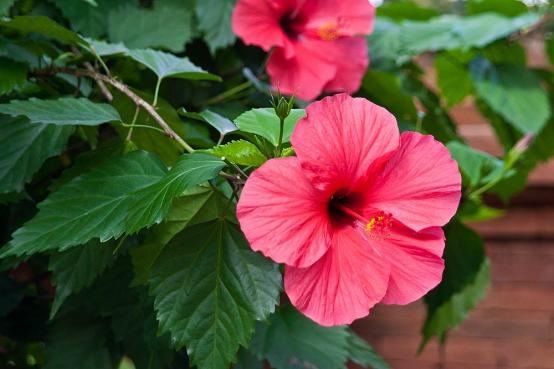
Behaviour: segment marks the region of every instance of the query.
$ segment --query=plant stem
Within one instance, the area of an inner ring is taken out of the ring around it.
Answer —
[[[283,130],[284,132],[284,120],[283,118],[279,118],[280,120],[280,126],[279,133],[278,144],[276,147],[275,153],[275,157],[280,157],[282,152]]]
[[[156,107],[159,93],[159,90],[161,85],[162,79],[160,78],[158,78],[155,89],[154,97],[152,105],[155,107]]]
[[[512,168],[517,161],[519,156],[513,156],[514,148],[508,154],[504,162],[502,169],[497,176],[487,183],[469,194],[469,197],[473,199],[477,199],[484,193],[492,188],[501,181],[504,177]]]
[[[78,76],[85,76],[95,80],[104,82],[112,86],[127,96],[138,106],[142,107],[154,120],[163,130],[166,135],[180,144],[187,152],[191,153],[195,151],[192,147],[175,132],[171,128],[159,114],[154,107],[132,91],[128,86],[109,76],[93,71],[79,69],[65,68],[49,68],[47,69],[41,69],[33,71],[33,74],[37,76],[47,76],[54,75],[58,73],[66,73]]]
[[[136,106],[135,112],[132,120],[128,134],[126,138],[127,141],[131,141],[132,137],[132,132],[139,114],[140,109],[139,106]]]
[[[216,96],[211,98],[204,101],[203,105],[212,105],[220,102],[225,100],[246,89],[252,86],[252,83],[249,81],[247,81],[230,89]]]

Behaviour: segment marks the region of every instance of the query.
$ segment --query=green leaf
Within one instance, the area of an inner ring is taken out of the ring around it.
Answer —
[[[189,59],[185,57],[177,57],[172,54],[160,51],[149,49],[139,49],[137,50],[132,50],[127,53],[131,58],[145,66],[151,70],[161,79],[169,77],[197,80],[206,80],[221,81],[221,78],[217,76],[207,72],[191,63]]]
[[[546,39],[545,42],[545,50],[551,64],[554,64],[554,36],[551,35],[551,36]]]
[[[158,325],[153,307],[153,299],[148,296],[146,289],[131,289],[127,288],[121,292],[128,295],[123,304],[114,305],[111,314],[111,326],[116,340],[122,343],[126,356],[129,356],[134,364],[133,369],[165,369],[175,368],[172,364],[175,354],[171,347],[169,335],[158,335]]]
[[[236,38],[231,27],[231,17],[235,2],[234,0],[205,0],[196,2],[195,10],[198,21],[198,26],[204,33],[204,38],[208,45],[213,54],[217,49],[231,45],[235,42]]]
[[[8,12],[15,2],[15,0],[0,0],[0,16],[5,15],[7,15]]]
[[[267,359],[274,369],[295,369],[300,366],[305,367],[333,369],[341,369],[346,368],[349,352],[348,342],[350,337],[349,332],[346,326],[326,327],[321,326],[301,314],[288,304],[287,306],[281,308],[269,318],[269,326],[261,323],[258,324],[250,349],[261,359]]]
[[[72,28],[76,31],[89,36],[100,36],[106,31],[106,15],[98,6],[94,6],[84,1],[66,0],[52,0],[62,12],[65,17],[69,19]]]
[[[494,65],[483,59],[476,59],[471,65],[471,74],[478,96],[485,101],[488,105],[522,133],[537,133],[545,125],[551,114],[550,106],[547,94],[542,88],[539,80],[534,73],[523,66],[506,64]]]
[[[102,103],[96,103],[84,98],[61,98],[54,100],[41,100],[36,98],[32,98],[28,100],[13,100],[6,104],[0,104],[0,113],[15,116],[26,116],[33,123],[38,123],[60,125],[97,125],[112,121],[122,121],[116,109],[110,105]]]
[[[26,118],[13,118],[0,115],[0,193],[21,192],[25,183],[29,182],[47,158],[57,155],[62,152],[70,135],[74,131],[73,127],[30,123]]]
[[[494,64],[514,64],[525,65],[527,64],[526,57],[526,52],[522,45],[515,42],[507,42],[504,40],[500,40],[489,45],[480,51],[483,57]]]
[[[414,123],[417,118],[417,112],[413,100],[413,96],[405,91],[402,87],[400,78],[391,73],[372,69],[369,69],[364,76],[362,83],[362,91],[370,100],[380,105],[385,107],[390,111],[402,122],[407,122]]]
[[[240,165],[258,167],[262,165],[267,159],[253,143],[243,140],[238,140],[236,141],[232,141],[224,145],[218,146],[208,150],[210,153],[219,157],[223,157],[232,163]]]
[[[484,13],[465,17],[450,15],[446,15],[425,21],[405,21],[397,24],[383,19],[376,22],[375,32],[368,38],[368,43],[372,57],[378,61],[389,60],[401,64],[409,61],[411,57],[425,52],[432,51],[460,49],[467,50],[474,47],[481,48],[499,39],[506,37],[515,32],[533,25],[541,18],[540,14],[529,12],[513,18],[507,17],[493,13]]]
[[[125,220],[131,209],[131,198],[135,192],[159,181],[166,174],[166,168],[158,158],[151,154],[139,150],[103,163],[89,172],[70,181],[38,205],[39,213],[15,232],[8,246],[3,248],[2,256],[13,255],[27,255],[42,251],[53,250],[63,251],[71,247],[85,243],[94,238],[99,238],[102,243],[125,233]]]
[[[80,316],[75,315],[58,322],[53,326],[49,335],[46,351],[46,362],[43,369],[113,369],[111,361],[110,353],[106,346],[106,340],[108,332],[106,326],[102,321],[94,320]]]
[[[243,348],[240,348],[237,354],[237,362],[233,369],[264,369],[264,363],[253,355],[250,351]]]
[[[117,156],[124,154],[124,147],[122,143],[115,138],[100,142],[100,145],[95,149],[90,151],[86,151],[76,157],[73,161],[72,166],[64,170],[60,177],[52,180],[52,183],[48,186],[48,190],[51,192],[57,191],[61,186],[74,178],[87,172],[108,160],[110,160]]]
[[[26,82],[28,69],[26,64],[20,63],[6,58],[0,57],[0,95],[8,94],[17,87],[22,85]]]
[[[186,42],[190,40],[192,36],[192,13],[187,7],[177,4],[170,3],[157,6],[157,1],[153,9],[143,9],[128,5],[116,8],[108,14],[108,33],[109,37],[112,42],[122,42],[127,46],[131,48],[137,48],[160,47],[176,52],[182,51]]]
[[[50,315],[51,320],[55,315],[67,297],[72,294],[78,292],[84,288],[90,286],[95,279],[111,264],[114,259],[114,252],[117,245],[115,242],[107,243],[101,243],[97,240],[92,240],[86,244],[66,251],[52,254],[50,258],[49,269],[52,273],[54,285],[56,286],[56,293]]]
[[[418,99],[425,109],[425,113],[421,122],[421,126],[425,132],[434,136],[438,140],[444,143],[454,140],[460,140],[457,131],[457,127],[452,120],[447,112],[442,106],[439,97],[427,86],[420,80],[418,75],[413,75],[404,80],[402,87],[410,94]]]
[[[351,330],[348,338],[349,356],[350,360],[355,363],[366,368],[369,367],[373,369],[391,369],[388,365],[384,360],[367,342],[352,331]]]
[[[217,130],[221,135],[236,131],[238,129],[233,122],[227,118],[221,115],[216,113],[209,110],[203,110],[201,113],[187,112],[184,108],[180,108],[178,113],[183,116],[193,119],[199,120],[207,123]]]
[[[32,16],[17,16],[10,19],[0,19],[0,27],[4,27],[18,31],[25,34],[30,33],[37,33],[43,36],[54,39],[62,43],[69,44],[77,44],[87,46],[87,42],[77,34],[62,26],[53,20],[45,16]]]
[[[221,202],[215,192],[207,188],[197,187],[186,191],[185,195],[174,199],[172,207],[163,223],[152,228],[138,247],[133,248],[131,251],[132,260],[135,273],[135,277],[133,281],[133,285],[145,284],[149,277],[152,266],[166,245],[173,237],[187,226],[217,219],[223,211],[221,207]]]
[[[529,10],[523,1],[519,0],[471,0],[466,2],[466,7],[468,14],[473,14],[489,12],[493,12],[505,15],[505,16],[512,17],[528,12]]]
[[[483,242],[479,235],[457,221],[453,221],[445,228],[446,244],[444,257],[446,262],[442,283],[426,295],[425,300],[428,310],[427,317],[423,329],[423,339],[420,351],[433,336],[443,337],[447,330],[453,328],[462,322],[467,316],[469,312],[483,296],[490,282],[490,271],[489,262],[486,256]]]
[[[473,82],[467,69],[467,65],[463,59],[458,58],[459,53],[445,52],[435,57],[434,66],[437,73],[437,83],[448,106],[453,106],[463,101],[465,97],[473,93]]]
[[[467,222],[484,221],[494,219],[499,217],[505,214],[505,211],[487,206],[483,204],[478,200],[472,199],[465,199],[461,203],[457,213],[457,217],[462,221]]]
[[[127,233],[131,234],[143,228],[162,221],[169,211],[174,198],[180,195],[186,190],[214,178],[225,165],[225,163],[215,156],[207,154],[195,153],[195,154],[184,154],[166,176],[157,182],[136,192],[132,197],[131,202],[131,208],[127,216],[126,221]]]
[[[235,123],[240,130],[244,132],[253,133],[261,136],[267,139],[271,143],[276,146],[278,144],[279,130],[279,120],[273,108],[263,108],[259,109],[252,109],[242,114],[235,119]],[[298,120],[305,115],[305,111],[302,109],[293,109],[285,120],[284,125],[283,138],[283,142],[290,142],[290,136]]]
[[[225,369],[236,359],[236,353],[240,345],[247,346],[257,320],[265,319],[274,309],[279,300],[281,277],[276,265],[250,249],[237,225],[221,220],[212,222],[200,224],[187,228],[173,239],[155,263],[149,283],[151,293],[155,298],[155,306],[161,332],[170,332],[175,346],[180,348],[186,345],[191,364],[200,368]]]
[[[126,46],[121,43],[108,43],[104,41],[90,39],[89,37],[85,40],[87,40],[96,53],[98,55],[102,57],[105,56],[110,56],[120,54],[125,54],[130,51]]]
[[[173,165],[183,152],[183,148],[178,143],[173,140],[168,140],[167,136],[163,133],[152,129],[135,127],[132,133],[131,140],[140,149],[154,153],[160,157],[163,161],[169,165]],[[159,98],[156,110],[168,125],[181,137],[185,137],[189,143],[189,138],[186,134],[183,123],[173,107],[163,99]],[[113,106],[117,109],[121,116],[123,122],[130,124],[136,111],[136,105],[128,98],[124,95],[118,92],[114,92]],[[144,125],[159,128],[148,113],[141,109],[136,120],[136,124]],[[119,126],[116,127],[122,139],[126,139],[130,128]],[[141,92],[137,92],[138,95],[147,101],[152,101],[154,96]]]
[[[401,1],[387,2],[377,8],[377,15],[380,17],[386,17],[397,21],[406,19],[415,20],[420,20],[424,21],[439,15],[437,10],[430,8],[421,6],[410,0],[399,0]]]
[[[73,30],[77,31],[81,34],[93,37],[98,37],[106,34],[107,22],[107,14],[113,9],[126,4],[133,4],[137,2],[133,0],[98,0],[95,2],[91,0],[53,0],[56,6],[60,9],[62,13],[69,21]]]
[[[524,155],[526,160],[530,161],[533,165],[547,160],[554,156],[554,145],[551,144],[554,142],[554,119],[551,119],[548,123],[536,136],[533,142],[527,151]]]
[[[476,150],[460,142],[453,141],[446,144],[453,158],[456,160],[464,178],[464,182],[467,181],[469,186],[474,187],[480,184],[487,175],[500,170],[503,166],[503,161],[496,158],[484,152]]]

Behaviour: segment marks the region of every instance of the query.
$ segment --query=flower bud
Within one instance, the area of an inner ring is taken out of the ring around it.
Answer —
[[[514,147],[514,151],[521,153],[525,152],[533,142],[535,137],[532,133],[527,133],[516,143]]]
[[[282,96],[278,96],[277,98],[273,98],[272,101],[272,105],[274,109],[277,116],[282,120],[286,119],[290,113],[294,104],[294,97],[291,97],[291,98],[287,100],[286,98]]]

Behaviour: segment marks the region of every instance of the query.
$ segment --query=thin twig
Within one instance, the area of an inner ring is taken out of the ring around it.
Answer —
[[[95,80],[95,81],[99,88],[102,94],[108,102],[112,102],[113,100],[113,96],[106,86],[103,81],[97,80]],[[84,63],[85,68],[89,71],[93,72],[97,71],[95,69],[89,61],[85,62]],[[72,52],[76,55],[80,56],[82,55],[78,48],[74,47],[72,47]]]
[[[154,107],[132,91],[128,86],[111,77],[105,75],[95,71],[67,68],[50,68],[46,69],[34,70],[33,74],[37,76],[43,76],[54,75],[58,73],[65,73],[77,76],[85,76],[93,79],[96,81],[101,81],[112,86],[127,96],[138,106],[142,107],[164,131],[167,136],[173,139],[181,145],[186,151],[190,153],[194,152],[194,149],[175,132],[158,113]]]
[[[103,81],[94,79],[99,88],[102,94],[108,102],[112,102],[113,100],[113,96],[106,86]],[[95,70],[93,66],[92,66],[90,62],[85,62],[84,65],[87,70],[91,72],[95,72]]]

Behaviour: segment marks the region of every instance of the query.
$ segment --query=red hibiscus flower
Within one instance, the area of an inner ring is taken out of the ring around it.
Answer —
[[[395,119],[388,111],[366,100],[341,94],[311,104],[306,111],[306,116],[298,122],[291,140],[297,156],[270,160],[251,174],[245,186],[238,205],[238,215],[241,227],[252,248],[277,262],[285,264],[285,290],[291,301],[300,311],[323,326],[346,324],[366,315],[377,302],[392,304],[406,304],[419,298],[440,282],[444,266],[442,256],[445,237],[441,228],[455,213],[461,194],[461,178],[457,165],[445,147],[430,136],[413,132],[399,133]]]
[[[354,93],[359,87],[368,63],[368,52],[366,38],[357,36],[369,34],[372,30],[375,8],[366,0],[239,0],[233,13],[232,24],[234,32],[247,44],[257,45],[268,51],[273,48],[267,64],[267,70],[274,88],[285,94],[293,94],[303,99],[310,100],[316,98],[322,91]]]

